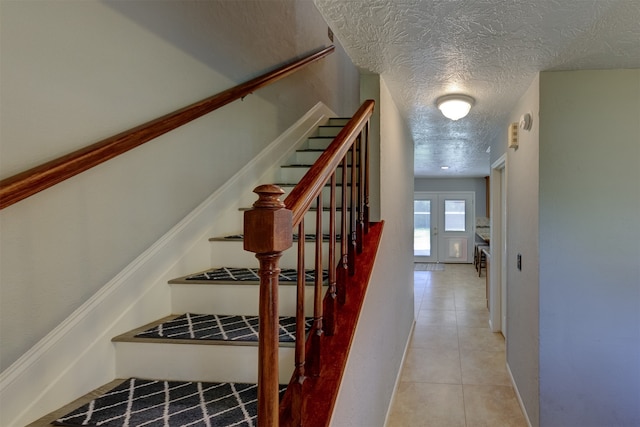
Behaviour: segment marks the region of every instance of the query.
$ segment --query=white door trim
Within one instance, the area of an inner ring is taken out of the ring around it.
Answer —
[[[489,287],[490,291],[489,307],[490,315],[489,321],[492,332],[502,332],[506,337],[506,321],[503,326],[503,317],[506,317],[506,313],[502,313],[503,296],[506,300],[506,227],[507,221],[505,209],[503,212],[503,204],[506,200],[507,193],[506,188],[507,161],[505,153],[491,165],[490,180],[490,195],[491,244],[490,283]]]

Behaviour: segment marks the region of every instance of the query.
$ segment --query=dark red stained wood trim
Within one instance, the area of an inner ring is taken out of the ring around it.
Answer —
[[[52,186],[113,158],[213,111],[233,101],[243,98],[258,89],[286,77],[301,68],[326,56],[335,51],[333,45],[299,60],[292,62],[237,86],[173,112],[71,153],[0,181],[0,210]]]
[[[346,364],[364,300],[371,277],[384,226],[384,221],[377,223],[371,223],[369,233],[364,236],[363,252],[356,257],[357,266],[355,275],[350,277],[350,297],[344,305],[339,306],[338,325],[341,333],[331,336],[323,335],[320,359],[321,370],[319,377],[307,377],[303,385],[305,410],[303,414],[302,423],[305,427],[325,427],[329,425]],[[283,398],[280,407],[280,426],[290,425],[290,420],[287,413],[292,397],[289,391],[290,387]],[[295,375],[292,379],[292,385],[296,380]],[[311,345],[308,339],[307,346]]]

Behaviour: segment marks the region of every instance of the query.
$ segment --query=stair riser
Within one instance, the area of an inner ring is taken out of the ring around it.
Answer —
[[[258,346],[185,344],[158,343],[116,342],[116,378],[123,378],[133,377],[182,381],[229,382],[257,383],[258,351]],[[294,347],[281,347],[279,351],[280,383],[284,384],[289,382],[294,364]]]
[[[246,285],[200,284],[171,284],[172,313],[189,313],[231,315],[259,315],[259,285],[255,284]],[[295,316],[296,310],[296,284],[280,284],[278,289],[279,311],[279,316]],[[305,316],[313,316],[313,286],[305,286]]]
[[[300,164],[304,164],[309,165],[314,163],[320,156],[324,152],[320,151],[297,151],[293,157],[290,163]]]
[[[318,129],[318,136],[323,137],[333,137],[337,136],[340,131],[341,131],[343,127],[341,126],[320,126]]]
[[[211,244],[211,267],[259,267],[258,261],[253,253],[243,250],[243,241],[233,241],[225,242],[213,241]],[[280,268],[297,268],[297,242],[294,242],[294,246],[288,250],[284,251],[279,263]],[[315,242],[305,242],[305,268],[310,269],[315,267],[315,262],[314,258],[315,250]],[[323,242],[323,268],[327,269],[327,264],[328,242]],[[337,246],[337,252],[339,252],[339,243]]]
[[[328,124],[332,126],[344,126],[352,119],[350,118],[330,118]]]
[[[285,167],[281,167],[280,172],[280,181],[286,183],[298,183],[304,176],[308,171],[310,167],[300,166],[289,166]],[[337,184],[341,184],[343,182],[342,177],[342,169],[340,166],[337,170],[336,181]],[[347,178],[346,182],[349,183],[351,182],[351,171],[349,167],[347,170]]]
[[[307,148],[317,150],[326,150],[333,140],[333,138],[316,138],[312,137],[308,139],[307,144]]]
[[[289,164],[299,164],[310,165],[316,162],[318,158],[319,158],[323,151],[297,151],[293,157]],[[347,156],[347,162],[349,165],[352,163],[350,157],[352,156]]]
[[[330,205],[330,195],[331,193],[330,186],[326,185],[328,186],[323,187],[322,194],[322,202],[323,207],[328,208]],[[337,206],[341,206],[342,194],[342,187],[336,187],[336,200]],[[285,195],[281,197],[281,200],[284,200],[292,190],[295,187],[291,186],[282,186],[283,190],[285,191]],[[351,194],[351,186],[347,186],[347,200],[349,201]],[[315,207],[315,200],[312,207]]]

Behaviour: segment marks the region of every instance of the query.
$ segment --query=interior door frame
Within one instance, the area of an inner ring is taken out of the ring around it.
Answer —
[[[492,332],[500,332],[506,337],[506,316],[507,306],[506,302],[507,292],[507,226],[507,211],[506,207],[507,189],[507,159],[505,153],[491,165],[490,178],[490,210],[491,230],[490,246],[492,262],[490,264],[490,274],[489,324]]]

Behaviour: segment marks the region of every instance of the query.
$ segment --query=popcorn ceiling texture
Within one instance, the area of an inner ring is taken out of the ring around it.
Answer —
[[[357,66],[367,72],[378,73],[383,76],[413,135],[415,146],[415,172],[417,177],[484,176],[489,174],[490,160],[486,150],[495,140],[505,144],[507,117],[538,71],[549,70],[640,68],[640,2],[636,0],[489,0],[466,1],[446,0],[314,0],[317,6]],[[466,118],[453,122],[443,118],[435,105],[436,97],[455,92],[472,95],[477,103]],[[450,170],[440,171],[440,165],[450,165]]]

